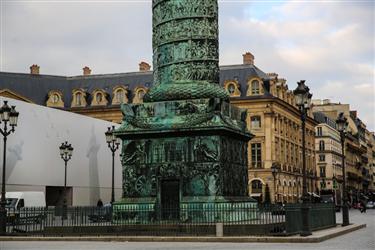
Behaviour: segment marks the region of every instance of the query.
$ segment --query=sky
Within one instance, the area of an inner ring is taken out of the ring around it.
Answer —
[[[304,79],[311,90],[314,99],[330,99],[334,102],[349,103],[352,110],[357,110],[359,117],[372,132],[375,128],[375,9],[375,1],[337,1],[333,0],[295,1],[279,1],[219,0],[220,54],[220,65],[242,64],[242,54],[248,51],[255,55],[255,65],[267,73],[274,72],[286,79],[290,89],[295,89],[297,81]],[[151,0],[0,0],[0,71],[29,73],[29,65],[38,64],[42,74],[61,75],[80,75],[84,66],[89,66],[94,74],[128,72],[137,71],[140,60],[152,63],[152,19]]]

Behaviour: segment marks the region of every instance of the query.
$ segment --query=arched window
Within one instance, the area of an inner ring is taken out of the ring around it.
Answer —
[[[142,89],[140,89],[137,94],[139,99],[139,100],[143,100],[144,94],[145,96],[145,91]]]
[[[323,140],[319,141],[319,149],[320,151],[324,151],[325,149],[325,144]]]
[[[143,103],[143,98],[146,93],[146,89],[143,87],[137,87],[135,90],[135,94],[133,99],[133,103]]]
[[[116,102],[121,103],[125,102],[124,101],[124,99],[125,93],[124,95],[124,90],[120,89],[119,88],[116,92],[115,96],[116,100]]]
[[[86,97],[86,93],[84,89],[74,89],[72,94],[72,98],[71,107],[85,107],[87,104]],[[94,98],[96,98],[96,93],[93,94]]]
[[[102,93],[97,93],[96,95],[96,99],[97,103],[101,103],[103,99],[103,97]]]
[[[251,94],[260,94],[260,84],[258,80],[253,80],[251,83]]]
[[[75,97],[76,101],[76,106],[81,106],[82,104],[82,95],[79,91],[76,95],[76,99]]]
[[[252,189],[252,193],[262,193],[262,182],[259,180],[253,180],[251,184]]]
[[[61,92],[57,90],[51,90],[48,94],[48,98],[46,102],[46,105],[49,107],[58,107],[62,108],[64,107],[63,96]]]
[[[52,101],[54,104],[58,103],[60,99],[59,95],[55,93],[55,94],[52,95]]]
[[[234,94],[235,90],[235,88],[234,84],[229,84],[227,89],[230,95],[231,93],[231,95]]]

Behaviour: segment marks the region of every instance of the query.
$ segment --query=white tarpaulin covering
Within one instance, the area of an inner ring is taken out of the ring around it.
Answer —
[[[19,114],[18,125],[13,133],[8,136],[7,149],[6,182],[8,191],[45,191],[45,186],[64,186],[64,163],[59,154],[59,147],[64,140],[70,142],[74,149],[72,159],[68,162],[67,175],[67,186],[72,187],[72,195],[73,205],[95,205],[100,197],[105,203],[110,200],[111,189],[112,155],[106,143],[104,134],[108,126],[117,125],[109,122],[55,109],[6,98],[0,97],[0,105],[3,105],[3,100],[8,100],[8,105],[15,105]],[[122,174],[119,155],[121,148],[116,152],[115,163],[115,177],[116,199],[121,198]],[[3,142],[1,137],[1,146],[0,163],[2,163]],[[0,165],[0,173],[2,176],[2,164]]]

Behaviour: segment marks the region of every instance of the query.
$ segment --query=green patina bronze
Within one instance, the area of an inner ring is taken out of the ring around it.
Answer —
[[[130,220],[136,222],[159,219],[171,219],[187,221],[197,220],[202,221],[203,216],[208,221],[227,221],[251,219],[256,215],[249,213],[239,217],[231,215],[237,206],[256,207],[255,201],[248,197],[247,146],[252,136],[246,129],[246,112],[229,104],[227,92],[219,86],[218,49],[218,11],[217,0],[154,0],[153,5],[153,22],[154,32],[153,37],[154,59],[154,85],[145,96],[145,102],[141,104],[122,104],[123,122],[115,134],[122,139],[123,199],[114,206],[115,215],[114,220]],[[205,211],[210,209],[223,212],[208,217]],[[128,212],[133,209],[144,213]],[[198,217],[196,211],[202,212]]]
[[[164,1],[153,1],[153,42],[154,64],[154,87],[148,92],[144,98],[145,102],[207,98],[214,98],[229,99],[229,95],[224,89],[219,86],[219,74],[218,33],[218,6],[217,1],[203,0],[166,0]]]

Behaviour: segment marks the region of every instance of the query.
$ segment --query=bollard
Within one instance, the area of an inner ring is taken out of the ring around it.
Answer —
[[[223,237],[223,223],[216,223],[216,237]]]

